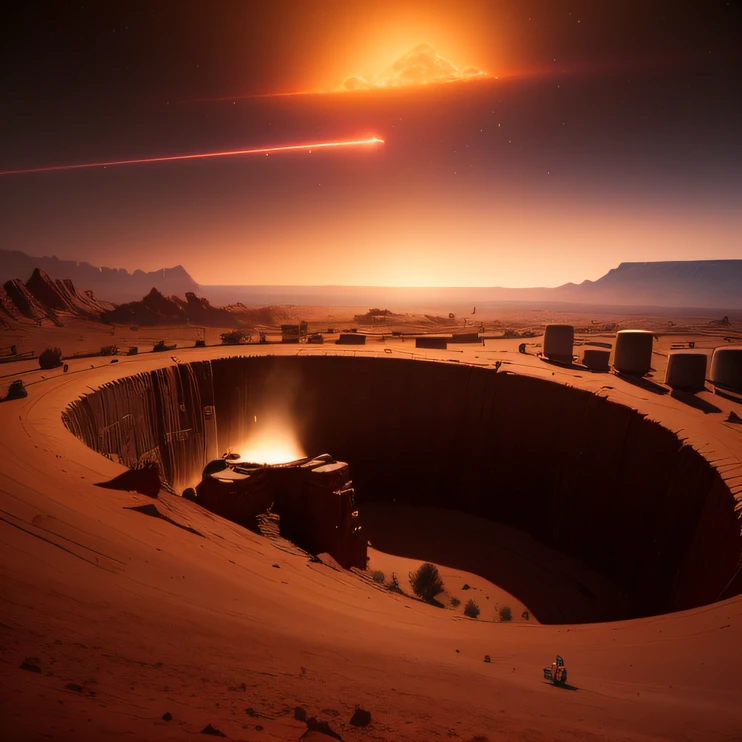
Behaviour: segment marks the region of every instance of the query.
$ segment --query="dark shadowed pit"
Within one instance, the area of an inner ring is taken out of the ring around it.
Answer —
[[[364,504],[373,503],[366,531],[376,547],[408,557],[441,556],[451,566],[472,571],[500,584],[528,605],[542,622],[566,623],[648,616],[703,605],[742,593],[742,576],[738,571],[742,542],[733,494],[704,457],[670,431],[633,410],[586,391],[535,378],[457,364],[379,358],[262,356],[229,358],[175,365],[115,381],[74,403],[64,412],[66,426],[89,446],[129,467],[156,461],[168,485],[178,493],[199,481],[204,464],[246,441],[267,420],[289,423],[307,454],[326,452],[350,464],[362,521]],[[437,506],[520,530],[519,559],[544,565],[551,549],[578,561],[613,585],[610,599],[584,585],[584,599],[571,605],[532,577],[519,584],[518,571],[507,565],[507,551],[494,545],[489,557],[480,534],[476,549],[467,547],[459,516],[450,518],[449,533],[441,535],[417,520],[411,507]]]

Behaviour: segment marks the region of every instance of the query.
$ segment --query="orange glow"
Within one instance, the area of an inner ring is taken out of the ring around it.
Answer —
[[[400,57],[392,64],[368,81],[359,75],[346,78],[339,90],[344,91],[405,87],[456,82],[489,77],[485,72],[472,67],[462,69],[440,56],[429,43],[421,43]]]
[[[290,425],[273,420],[259,432],[249,438],[242,446],[237,449],[243,461],[251,463],[264,464],[280,464],[289,462],[306,457]]]
[[[383,140],[377,137],[372,137],[367,139],[312,143],[308,143],[249,149],[171,156],[112,161],[66,165],[51,166],[27,169],[0,171],[0,176],[74,170],[124,165],[154,163],[248,155],[303,151],[311,152],[317,149],[348,147],[373,146],[379,144],[383,144]]]
[[[331,90],[321,89],[225,96],[192,100],[189,103],[229,101],[270,98],[313,96],[363,91],[386,90],[463,82],[474,80],[494,80],[498,79],[479,69],[472,67],[460,68],[442,56],[428,43],[420,43],[399,57],[393,63],[383,62],[383,70],[368,77],[361,75],[347,75],[340,86],[335,85]]]

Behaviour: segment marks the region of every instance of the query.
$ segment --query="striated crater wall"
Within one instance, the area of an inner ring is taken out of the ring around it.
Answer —
[[[542,380],[469,366],[394,359],[336,357],[258,356],[179,364],[113,382],[72,404],[63,415],[68,428],[94,449],[128,466],[157,461],[167,482],[177,493],[199,482],[204,463],[241,444],[262,420],[278,413],[290,420],[305,450],[311,454],[327,451],[350,464],[362,517],[363,501],[399,501],[458,509],[523,529],[544,544],[578,559],[610,580],[624,593],[632,618],[707,604],[742,592],[740,515],[730,489],[707,461],[670,431],[633,410],[582,390]]]

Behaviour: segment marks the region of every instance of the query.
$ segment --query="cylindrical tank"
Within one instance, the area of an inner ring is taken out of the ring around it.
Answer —
[[[653,333],[645,330],[622,330],[617,333],[614,355],[613,366],[620,373],[645,376],[651,368],[653,341]]]
[[[702,391],[705,387],[707,360],[707,354],[700,352],[676,352],[669,355],[665,378],[665,383],[674,389],[692,392]]]
[[[719,347],[715,349],[711,363],[710,381],[718,388],[742,394],[742,346],[734,346],[732,347]]]
[[[590,348],[583,351],[583,363],[590,371],[608,371],[610,364],[610,351],[606,349],[598,349]]]
[[[543,345],[543,355],[551,360],[566,362],[571,362],[573,358],[574,326],[563,324],[551,324],[546,326],[544,334]]]

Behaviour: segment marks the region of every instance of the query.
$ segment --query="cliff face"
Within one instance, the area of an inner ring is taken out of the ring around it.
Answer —
[[[92,447],[130,466],[155,459],[176,492],[199,481],[204,463],[229,449],[237,450],[258,425],[280,411],[293,426],[305,451],[328,451],[351,465],[361,514],[364,501],[397,501],[458,509],[514,526],[601,573],[625,593],[629,616],[611,614],[612,608],[598,603],[585,613],[568,606],[532,606],[544,622],[575,622],[636,617],[699,606],[742,592],[742,538],[735,498],[720,476],[697,451],[682,443],[673,433],[630,409],[584,391],[546,381],[473,367],[390,359],[327,357],[265,357],[224,359],[166,368],[111,384],[72,405],[65,414],[68,427]]]

